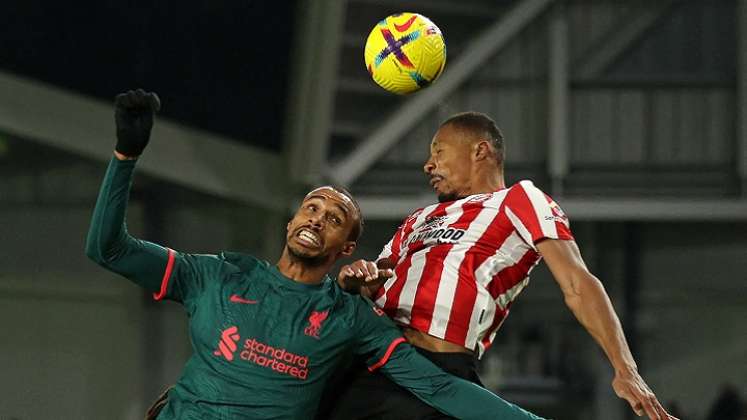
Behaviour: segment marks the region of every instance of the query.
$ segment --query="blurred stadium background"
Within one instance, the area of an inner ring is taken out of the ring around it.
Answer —
[[[357,257],[374,258],[407,212],[433,199],[421,170],[437,122],[458,111],[479,110],[494,116],[507,138],[509,184],[527,177],[553,196],[567,212],[587,262],[608,288],[644,375],[663,403],[686,420],[706,420],[713,402],[728,384],[744,399],[747,389],[747,0],[485,0],[209,1],[161,2],[5,0],[0,7],[0,413],[0,419],[138,419],[159,390],[176,379],[190,350],[184,313],[177,304],[154,304],[142,290],[101,270],[83,256],[83,244],[99,183],[114,145],[112,97],[122,90],[141,86],[159,92],[164,106],[136,180],[129,213],[130,230],[137,235],[188,252],[213,253],[227,248],[277,258],[289,212],[308,187],[333,180],[349,186],[363,207],[367,228]],[[609,387],[612,373],[603,355],[570,314],[546,268],[539,267],[481,365],[484,382],[509,399],[559,420],[628,419],[633,417]],[[449,61],[440,82],[408,98],[389,95],[369,81],[361,56],[366,35],[376,21],[396,11],[416,11],[429,17],[445,32]]]

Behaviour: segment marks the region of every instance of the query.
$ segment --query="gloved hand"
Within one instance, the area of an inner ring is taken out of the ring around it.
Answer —
[[[130,157],[136,157],[142,153],[148,142],[153,124],[154,114],[160,110],[160,100],[155,92],[146,92],[142,89],[128,91],[117,95],[115,99],[115,117],[117,141],[115,150],[121,154]]]

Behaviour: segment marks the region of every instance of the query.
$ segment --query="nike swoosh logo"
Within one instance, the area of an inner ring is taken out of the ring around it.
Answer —
[[[255,304],[259,302],[256,300],[252,300],[243,298],[238,295],[234,294],[230,296],[229,300],[234,303],[251,304]]]
[[[404,32],[407,31],[417,18],[417,16],[411,16],[411,17],[408,21],[401,25],[394,23],[395,29],[400,32]]]

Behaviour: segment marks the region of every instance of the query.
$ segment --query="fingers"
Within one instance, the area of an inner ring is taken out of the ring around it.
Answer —
[[[378,269],[374,263],[369,261],[363,260],[358,260],[348,266],[352,271],[352,276],[353,276],[362,281],[369,281],[374,278],[378,277]]]
[[[670,416],[658,400],[656,396],[641,377],[636,370],[630,371],[622,371],[616,374],[612,384],[616,394],[627,401],[635,413],[639,416],[646,416],[651,420],[678,420],[674,417]]]
[[[668,414],[661,404],[659,402],[655,395],[651,394],[646,395],[641,395],[639,398],[631,397],[626,398],[631,406],[636,415],[640,417],[645,415],[651,420],[665,420],[676,419]]]
[[[652,420],[662,420],[656,411],[650,400],[646,399],[642,401],[642,404],[646,415],[647,416]]]
[[[344,280],[347,278],[355,277],[355,274],[353,270],[350,265],[346,265],[342,266],[338,274],[338,280]]]
[[[641,397],[641,404],[646,415],[652,420],[666,420],[670,418],[669,414],[666,411],[660,403],[655,395],[646,387],[646,390]]]
[[[155,92],[147,92],[140,88],[136,90],[132,90],[116,95],[115,100],[115,106],[130,111],[145,111],[158,112],[161,106],[160,99]]]
[[[360,288],[365,282],[370,280],[372,274],[369,269],[370,267],[365,260],[359,260],[351,264],[341,267],[338,277],[338,281],[344,283],[347,287],[354,288]],[[373,268],[376,268],[374,264]]]
[[[651,397],[652,403],[657,414],[661,420],[668,420],[672,418],[674,418],[667,413],[667,412],[655,396],[652,393]]]
[[[131,106],[130,103],[130,99],[128,94],[129,92],[125,93],[121,93],[115,96],[115,105],[118,107],[128,108]]]
[[[628,400],[632,410],[633,410],[636,415],[640,417],[644,415],[645,412],[640,402],[635,402]]]
[[[148,99],[151,105],[151,109],[155,112],[159,112],[161,107],[161,104],[160,99],[156,93],[151,91],[148,95]]]
[[[365,269],[364,271],[366,275],[364,279],[367,282],[377,279],[379,275],[379,271],[377,266],[373,262],[369,261],[364,261],[364,265]]]
[[[338,274],[338,282],[345,285],[346,289],[356,288],[355,289],[361,288],[368,289],[369,293],[377,290],[387,279],[391,278],[394,274],[393,269],[379,269],[374,262],[360,259],[351,264],[342,266]]]

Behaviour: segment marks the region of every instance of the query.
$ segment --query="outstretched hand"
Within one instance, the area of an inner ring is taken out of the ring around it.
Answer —
[[[136,157],[140,155],[147,145],[153,124],[154,114],[160,110],[160,100],[155,92],[146,92],[142,89],[128,91],[117,95],[115,99],[115,117],[117,141],[115,149],[118,153],[130,157]]]
[[[372,297],[385,282],[394,275],[393,269],[379,269],[374,262],[361,259],[351,264],[342,266],[338,275],[338,283],[347,291],[360,294],[367,297]]]
[[[615,393],[621,398],[625,399],[630,405],[632,409],[638,416],[642,416],[646,415],[651,420],[679,420],[667,413],[654,394],[636,370],[631,372],[617,373],[614,378],[612,384]]]

